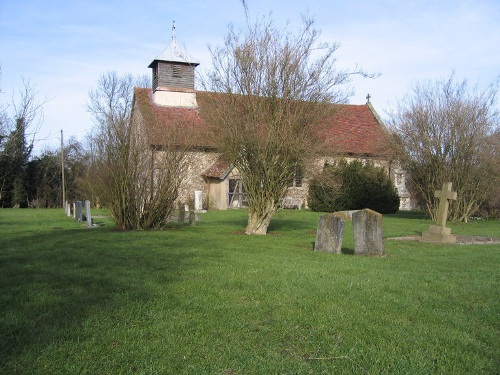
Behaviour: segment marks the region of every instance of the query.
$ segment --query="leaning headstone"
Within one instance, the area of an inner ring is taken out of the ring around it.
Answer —
[[[87,227],[92,227],[92,219],[91,214],[90,201],[88,200],[85,201],[86,219],[87,223]]]
[[[327,252],[341,254],[342,245],[345,222],[342,218],[334,214],[327,214],[319,218],[315,246],[315,251]]]
[[[423,232],[421,240],[426,242],[456,243],[456,237],[451,234],[451,228],[446,227],[446,222],[448,214],[449,203],[448,200],[457,200],[457,193],[452,191],[452,182],[448,182],[443,184],[442,189],[435,192],[434,196],[439,199],[439,203],[437,215],[436,225],[430,225],[428,232]]]
[[[180,202],[178,202],[178,212],[179,210],[178,223],[180,224],[184,224],[185,218],[185,207],[184,203]]]
[[[196,190],[194,193],[194,207],[195,211],[199,211],[203,210],[203,192],[200,190]]]
[[[191,226],[195,226],[196,224],[196,216],[195,212],[191,210],[189,213],[189,225]]]
[[[76,204],[76,213],[75,220],[78,222],[82,222],[83,217],[82,216],[82,201],[77,201]]]
[[[383,230],[382,219],[382,214],[369,209],[364,209],[355,212],[352,214],[354,238],[354,252],[358,255],[377,255],[381,256],[384,255]]]

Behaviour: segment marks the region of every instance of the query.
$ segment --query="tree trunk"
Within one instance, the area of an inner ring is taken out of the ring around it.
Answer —
[[[273,216],[276,211],[275,205],[271,205],[263,212],[257,212],[253,211],[253,212],[249,210],[248,217],[248,223],[246,227],[245,234],[267,235],[267,230]]]

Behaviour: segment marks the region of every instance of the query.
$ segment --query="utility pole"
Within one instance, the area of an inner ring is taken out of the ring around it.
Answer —
[[[64,151],[63,134],[63,130],[61,130],[61,165],[62,185],[62,206],[65,211],[66,209],[66,200],[65,181],[64,162]]]

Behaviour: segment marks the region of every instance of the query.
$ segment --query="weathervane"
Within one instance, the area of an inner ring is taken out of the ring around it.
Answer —
[[[173,21],[172,32],[172,40],[175,40],[176,38],[176,31],[175,20]]]

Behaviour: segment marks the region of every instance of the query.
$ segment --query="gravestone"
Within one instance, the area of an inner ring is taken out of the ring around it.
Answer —
[[[76,204],[74,201],[73,206],[73,217],[76,221]]]
[[[71,217],[72,216],[71,211],[71,203],[70,205],[67,201],[66,204],[66,211],[67,217]]]
[[[314,249],[317,251],[341,254],[342,245],[345,222],[342,218],[334,214],[327,214],[319,218],[316,239]]]
[[[376,255],[380,256],[384,255],[383,231],[382,218],[381,214],[370,209],[365,209],[354,212],[352,215],[354,238],[354,252],[358,255]]]
[[[202,211],[203,209],[203,192],[200,190],[196,190],[194,193],[194,210],[197,211]]]
[[[179,210],[178,223],[180,224],[184,224],[185,218],[185,204],[181,202],[178,202],[178,212]]]
[[[423,232],[422,234],[421,241],[426,242],[455,243],[457,238],[451,234],[451,228],[446,227],[446,222],[448,214],[449,200],[457,200],[457,193],[452,191],[452,182],[445,182],[443,185],[441,190],[435,191],[434,196],[439,199],[439,203],[437,215],[436,225],[430,225],[428,232]]]
[[[88,200],[85,201],[86,219],[87,223],[87,227],[92,227],[92,220],[91,216],[90,201]]]
[[[189,213],[189,225],[191,226],[195,226],[196,224],[196,216],[195,211],[192,211],[192,209]]]
[[[75,220],[78,222],[82,222],[83,217],[82,216],[82,201],[77,201],[76,203],[76,207]]]

